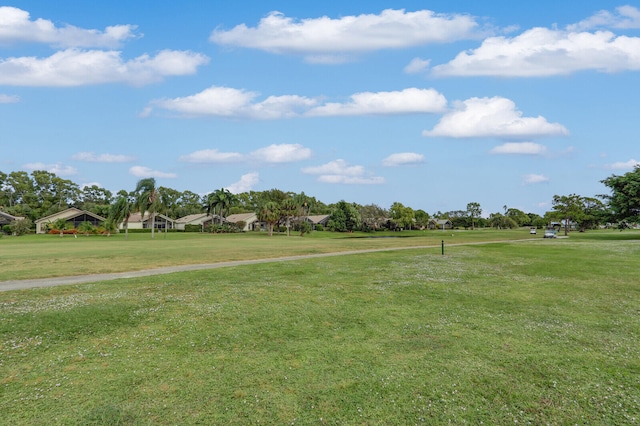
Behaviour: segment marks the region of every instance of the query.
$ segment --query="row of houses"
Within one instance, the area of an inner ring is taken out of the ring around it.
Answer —
[[[74,208],[69,208],[60,212],[42,218],[35,221],[36,233],[43,234],[48,232],[51,224],[62,219],[76,228],[83,222],[87,222],[97,227],[107,219],[91,212]],[[220,223],[221,218],[217,215],[209,215],[205,213],[193,214],[177,219],[173,219],[161,213],[156,213],[154,220],[154,225],[156,229],[162,230],[166,229],[185,230],[187,226],[198,226],[204,229],[210,225]],[[243,224],[243,231],[255,231],[265,229],[265,225],[259,221],[256,213],[239,213],[221,219],[223,223]],[[149,214],[134,213],[129,217],[128,224],[128,229],[150,229],[152,220]],[[326,226],[331,215],[312,215],[302,218],[313,226],[318,225]],[[452,229],[452,221],[444,219],[432,219],[428,224],[428,229]],[[0,210],[0,226],[4,225],[24,218],[13,216]],[[123,229],[124,225],[120,223],[118,229]]]
[[[36,233],[43,234],[48,232],[51,224],[62,219],[76,228],[83,222],[87,222],[97,227],[107,219],[91,212],[74,208],[69,208],[60,212],[42,218],[35,221]],[[204,229],[210,225],[220,223],[221,219],[218,215],[208,215],[204,213],[188,215],[178,219],[173,219],[161,213],[156,213],[153,222],[156,229],[161,230],[170,229],[185,230],[188,225],[198,226]],[[243,224],[243,231],[251,231],[264,229],[264,224],[259,221],[256,213],[240,213],[221,218],[223,223]],[[150,229],[152,221],[149,214],[134,213],[128,218],[128,229]],[[329,215],[317,215],[303,218],[313,225],[319,224],[325,226],[329,220]],[[19,218],[0,212],[0,219],[8,223]],[[120,223],[118,229],[124,229],[124,224]]]

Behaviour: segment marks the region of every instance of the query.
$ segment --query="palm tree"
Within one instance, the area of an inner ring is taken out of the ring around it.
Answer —
[[[267,225],[268,231],[268,235],[272,236],[274,227],[280,219],[280,210],[279,205],[275,202],[271,201],[264,204],[260,209],[258,213],[259,220],[264,221]]]
[[[205,199],[205,206],[207,210],[207,214],[215,214],[216,210],[218,211],[220,225],[222,225],[225,215],[231,206],[237,203],[238,199],[236,195],[232,193],[227,189],[221,188],[207,195]]]
[[[282,203],[280,207],[280,212],[286,219],[287,236],[290,236],[290,231],[291,219],[295,217],[295,216],[299,214],[299,207],[294,198],[286,198]]]
[[[111,207],[109,215],[109,219],[113,221],[116,224],[123,223],[125,230],[125,239],[128,239],[128,221],[132,213],[133,207],[127,195],[120,195],[116,201]]]
[[[136,196],[135,203],[136,211],[140,212],[143,219],[144,213],[148,211],[151,219],[151,237],[154,238],[155,224],[155,216],[157,211],[160,207],[161,202],[154,178],[147,178],[139,180],[135,190]]]

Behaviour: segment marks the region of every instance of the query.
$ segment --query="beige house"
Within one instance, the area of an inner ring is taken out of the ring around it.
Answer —
[[[152,221],[149,212],[142,214],[138,212],[133,214],[129,217],[128,224],[128,229],[150,229]],[[165,229],[174,229],[175,225],[175,221],[167,216],[160,213],[155,213],[154,225],[155,229],[163,230]],[[124,223],[119,223],[119,229],[124,229]]]
[[[451,220],[445,219],[431,219],[428,223],[428,229],[438,229],[442,230],[451,229],[453,228],[453,224]]]
[[[311,223],[312,226],[319,225],[317,224],[324,226],[322,227],[326,227],[331,215],[311,215],[303,218],[305,220],[306,220]]]
[[[88,222],[95,226],[98,226],[107,219],[88,211],[78,209],[72,207],[60,212],[42,218],[35,221],[36,229],[36,234],[43,234],[49,232],[49,225],[60,219],[64,219],[73,225],[73,228],[77,228],[82,222]]]
[[[205,213],[201,213],[197,214],[193,214],[185,216],[175,220],[175,229],[180,230],[185,230],[186,225],[196,225],[201,227],[201,229],[212,224],[213,223],[219,223],[220,216],[216,215],[208,215]]]
[[[227,222],[236,223],[240,222],[244,222],[244,226],[242,230],[247,231],[259,230],[261,226],[256,213],[252,212],[253,213],[245,213],[235,214],[229,215],[226,219]]]

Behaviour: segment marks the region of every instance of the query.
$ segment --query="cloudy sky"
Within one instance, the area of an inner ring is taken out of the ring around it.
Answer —
[[[94,183],[113,191],[133,189],[140,178],[155,177],[159,185],[205,194],[222,186],[234,192],[275,188],[310,194],[327,203],[344,200],[388,207],[395,201],[429,212],[465,209],[468,202],[480,202],[486,216],[507,206],[544,214],[554,194],[593,196],[607,191],[599,180],[629,171],[640,161],[640,2],[567,1],[419,1],[315,2],[289,1],[179,2],[166,0],[93,2],[22,0],[0,6],[0,171],[48,170],[82,185]]]

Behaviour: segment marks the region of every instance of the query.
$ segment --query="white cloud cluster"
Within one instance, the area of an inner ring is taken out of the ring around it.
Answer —
[[[169,173],[151,169],[151,168],[143,166],[134,166],[129,169],[129,173],[135,177],[144,178],[178,178],[177,174],[173,173]]]
[[[211,149],[199,150],[189,154],[181,156],[178,160],[193,163],[223,163],[254,162],[273,164],[295,162],[304,160],[310,158],[312,154],[312,150],[299,144],[274,144],[258,149],[247,154],[243,154],[236,152],[221,152],[216,149]]]
[[[523,183],[526,185],[536,184],[548,182],[551,180],[546,176],[541,174],[528,174],[523,176]]]
[[[306,115],[313,116],[345,116],[368,115],[386,115],[420,113],[437,113],[442,112],[446,109],[447,103],[446,98],[434,89],[427,89],[409,88],[401,91],[379,92],[366,92],[353,94],[348,103],[327,103],[310,110]]]
[[[12,95],[0,94],[0,104],[4,104],[15,103],[19,102],[20,100],[19,96],[15,95]]]
[[[509,138],[527,138],[560,135],[567,135],[568,131],[565,127],[557,123],[549,123],[543,116],[533,117],[523,117],[521,111],[517,110],[514,102],[508,99],[500,97],[490,98],[471,98],[458,104],[456,109],[444,115],[431,131],[423,130],[423,136],[432,137],[436,136],[460,138],[482,137]]]
[[[567,75],[584,70],[592,70],[609,73],[634,70],[640,70],[640,37],[616,36],[611,31],[583,32],[576,32],[538,27],[528,30],[513,38],[503,37],[491,37],[484,40],[481,46],[476,49],[459,53],[454,59],[445,64],[434,66],[431,71],[434,76],[492,76],[515,77],[542,77],[558,75]]]
[[[40,162],[33,163],[28,163],[22,166],[24,169],[32,171],[38,170],[42,170],[47,171],[61,177],[74,175],[78,172],[76,168],[59,163],[51,164],[47,164]]]
[[[73,47],[94,48],[114,48],[120,46],[122,42],[135,37],[136,25],[118,25],[106,27],[104,31],[92,29],[84,29],[69,25],[58,27],[50,20],[41,19],[31,20],[29,12],[10,6],[0,6],[0,44],[29,43],[40,43],[63,48]]]
[[[444,96],[433,89],[408,88],[401,91],[377,92],[365,92],[352,95],[347,103],[330,102],[320,105],[319,99],[293,95],[271,96],[259,102],[257,93],[234,88],[213,86],[194,95],[170,99],[153,100],[144,114],[148,115],[154,107],[177,113],[186,117],[208,116],[225,118],[277,119],[307,116],[345,116],[368,115],[391,115],[417,113],[436,113],[445,111],[447,102]]]
[[[345,160],[340,159],[329,162],[323,165],[304,168],[301,171],[306,174],[318,175],[318,182],[337,184],[382,184],[386,181],[383,177],[373,176],[366,171],[364,167],[359,165],[351,166]]]
[[[102,154],[98,154],[91,152],[80,152],[73,155],[72,159],[79,161],[89,162],[106,163],[122,163],[134,161],[135,159],[134,157],[120,154],[112,154],[106,153]]]
[[[509,142],[495,147],[488,152],[491,154],[524,155],[542,155],[547,153],[547,148],[543,145],[537,143],[531,142]]]
[[[420,73],[427,70],[430,65],[431,60],[424,60],[420,58],[415,58],[404,68],[404,72],[408,74],[413,74]]]
[[[288,96],[271,96],[261,102],[254,102],[258,95],[257,93],[233,88],[213,86],[194,95],[183,97],[152,101],[151,106],[160,108],[175,112],[188,117],[203,116],[213,116],[231,118],[276,119],[296,116],[300,110],[315,105],[316,101],[308,98],[294,95]]]
[[[203,55],[186,51],[163,50],[153,57],[146,54],[130,60],[123,60],[121,52],[114,51],[66,49],[55,53],[47,58],[23,57],[0,59],[0,85],[25,86],[79,86],[120,82],[135,85],[142,85],[160,81],[165,77],[194,74],[198,67],[208,62],[208,58]]]
[[[625,162],[617,162],[609,164],[606,165],[605,168],[613,170],[630,170],[634,168],[635,167],[640,165],[640,161],[638,161],[634,159],[631,159]]]
[[[416,165],[424,163],[424,156],[425,155],[411,152],[405,152],[401,153],[396,153],[392,154],[387,157],[382,161],[382,165],[386,167],[405,166],[412,165]]]
[[[479,27],[474,18],[468,15],[440,14],[427,10],[411,11],[387,9],[378,14],[365,14],[334,19],[325,16],[320,18],[297,20],[274,11],[262,19],[254,29],[242,23],[227,31],[218,28],[211,33],[210,41],[219,45],[252,48],[280,54],[304,55],[309,62],[339,62],[345,59],[344,54],[365,52],[383,49],[397,49],[434,43],[439,43],[472,38]]]
[[[602,10],[590,17],[576,24],[570,25],[567,28],[568,31],[583,31],[597,28],[640,29],[640,11],[638,8],[628,5],[625,6],[617,7],[614,13],[606,10]]]
[[[243,192],[247,192],[253,189],[255,185],[259,182],[259,172],[251,172],[241,176],[240,180],[230,185],[225,189],[229,190],[232,194],[238,194]]]

